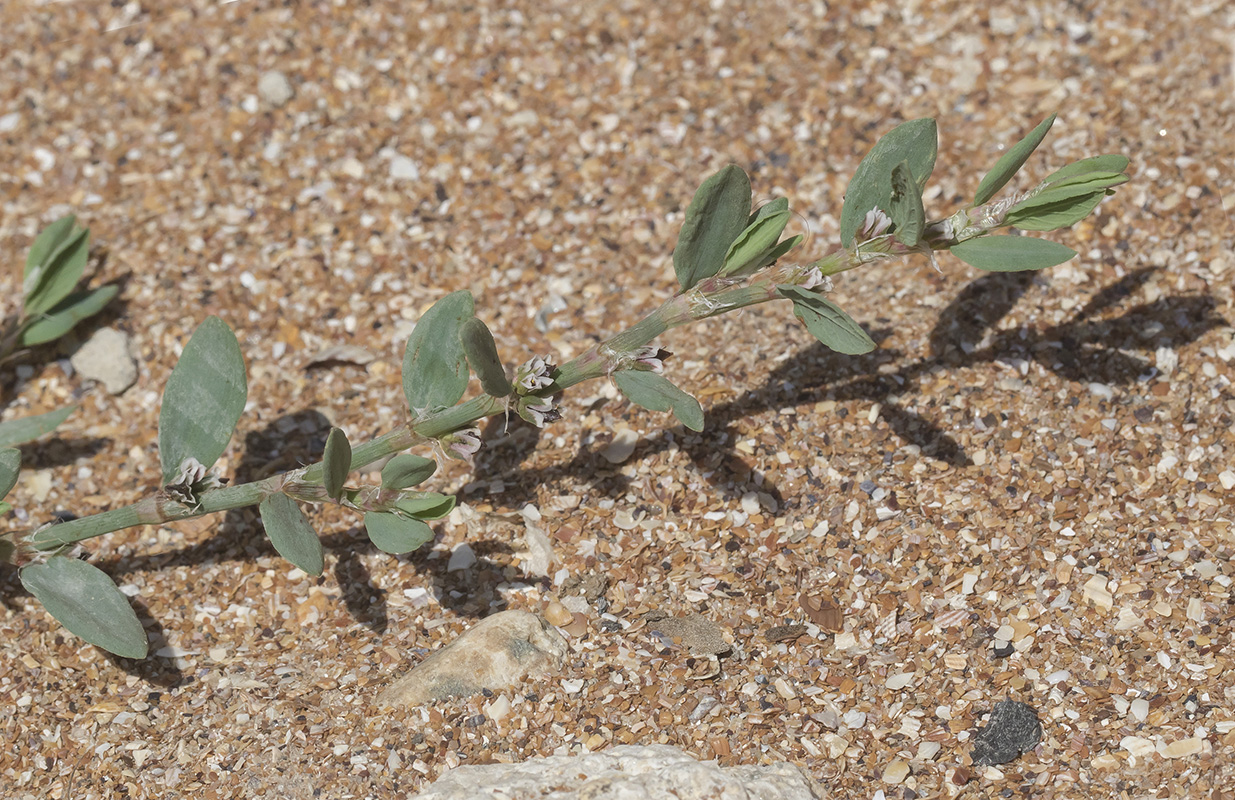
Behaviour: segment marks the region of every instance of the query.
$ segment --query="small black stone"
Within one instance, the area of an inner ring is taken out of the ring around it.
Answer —
[[[975,765],[984,766],[1008,763],[1037,746],[1042,737],[1041,724],[1034,708],[1024,703],[1008,699],[997,703],[993,709],[987,726],[976,733],[971,754]]]
[[[1016,650],[1010,642],[993,645],[993,653],[996,658],[1005,658],[1011,656]]]

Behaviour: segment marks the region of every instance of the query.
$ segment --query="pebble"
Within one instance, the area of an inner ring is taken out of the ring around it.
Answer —
[[[626,427],[619,427],[615,432],[612,441],[601,451],[601,455],[609,462],[613,464],[623,463],[630,458],[634,451],[639,438],[636,432]]]
[[[100,382],[110,394],[119,395],[135,383],[138,376],[137,364],[132,355],[129,335],[111,328],[101,328],[70,357],[70,364],[82,377]]]
[[[1229,470],[1225,470],[1219,474],[1219,480],[1224,490],[1230,491],[1233,488],[1235,488],[1235,472]]]
[[[554,625],[562,627],[570,624],[573,620],[573,613],[558,601],[554,600],[547,605],[544,611],[544,616],[547,621]]]
[[[1034,708],[1018,701],[1004,700],[995,705],[987,725],[976,733],[973,738],[972,758],[975,765],[986,766],[1008,763],[1037,746],[1042,737],[1041,723]]]
[[[904,761],[900,759],[895,759],[884,768],[882,775],[883,781],[888,784],[897,785],[903,782],[910,773],[909,765]]]
[[[1203,749],[1203,740],[1198,737],[1189,737],[1191,738],[1182,739],[1159,747],[1157,752],[1165,758],[1180,758],[1200,753]]]
[[[440,701],[448,697],[476,695],[485,689],[496,691],[517,684],[529,675],[550,674],[559,671],[569,646],[561,634],[544,619],[527,611],[509,610],[488,616],[434,653],[381,693],[376,701],[379,706],[417,706]]]
[[[7,133],[16,130],[21,121],[21,116],[20,112],[11,112],[0,116],[0,133]]]
[[[397,180],[417,180],[419,177],[419,168],[414,160],[401,154],[396,154],[391,157],[390,166],[390,177]]]
[[[294,97],[294,91],[288,78],[281,71],[273,70],[262,73],[258,83],[258,92],[263,101],[274,107],[281,107]]]
[[[452,550],[447,567],[447,572],[452,572],[465,570],[473,566],[477,563],[477,558],[471,547],[466,543],[459,543]]]

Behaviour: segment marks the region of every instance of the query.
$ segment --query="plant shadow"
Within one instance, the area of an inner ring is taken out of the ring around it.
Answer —
[[[633,457],[646,459],[677,444],[691,459],[699,476],[732,500],[750,491],[766,492],[783,508],[785,498],[766,479],[747,467],[734,446],[738,438],[737,421],[760,413],[824,401],[880,403],[880,414],[901,442],[918,446],[925,457],[959,468],[972,464],[968,454],[942,425],[903,405],[895,398],[913,390],[924,376],[997,362],[1012,365],[1032,361],[1070,382],[1126,386],[1153,375],[1152,354],[1158,342],[1169,341],[1176,347],[1193,341],[1227,321],[1216,313],[1213,298],[1206,295],[1170,295],[1120,311],[1121,304],[1148,281],[1155,269],[1138,269],[1102,288],[1067,320],[1035,331],[1027,328],[996,328],[1040,278],[1036,273],[988,273],[968,284],[941,313],[929,337],[928,356],[911,360],[895,349],[879,349],[857,357],[840,355],[815,342],[778,365],[761,387],[707,410],[705,431],[682,442],[673,430],[663,430],[640,441]],[[603,442],[579,449],[570,461],[541,469],[498,466],[512,461],[494,457],[477,464],[521,487],[572,477],[611,497],[626,493],[630,481],[602,457]],[[868,331],[877,342],[887,338],[888,331]]]

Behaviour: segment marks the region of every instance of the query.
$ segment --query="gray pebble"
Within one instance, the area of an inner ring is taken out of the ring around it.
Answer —
[[[263,101],[274,107],[280,107],[290,101],[294,94],[294,91],[289,80],[282,72],[276,70],[263,73],[258,81],[258,92]]]
[[[984,766],[1004,764],[1035,748],[1042,738],[1041,724],[1034,708],[1024,703],[1008,699],[997,703],[993,709],[987,726],[978,731],[974,737],[971,755],[975,765]]]

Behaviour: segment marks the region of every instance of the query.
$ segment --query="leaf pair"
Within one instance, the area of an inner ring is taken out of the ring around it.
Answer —
[[[443,518],[452,511],[456,502],[454,497],[431,492],[408,493],[396,503],[393,511],[369,511],[364,516],[366,529],[371,542],[380,550],[393,554],[402,554],[413,551],[433,539],[433,532],[425,521]],[[436,470],[436,463],[432,460],[409,454],[402,454],[392,459],[382,470],[382,485],[384,489],[403,490],[421,483],[429,478]]]
[[[407,342],[403,363],[402,379],[406,399],[413,414],[451,407],[463,397],[469,380],[469,363],[480,379],[482,388],[487,394],[498,397],[508,396],[512,389],[499,357],[493,336],[483,322],[474,316],[474,301],[470,291],[462,290],[450,294],[433,304],[418,321]]]
[[[1089,215],[1112,189],[1128,180],[1125,170],[1130,162],[1123,155],[1103,155],[1074,162],[1053,173],[1028,197],[1009,208],[1004,217],[1005,224],[1025,230],[1047,231],[1070,227]],[[970,265],[988,271],[1014,271],[1035,270],[1063,263],[1076,255],[1075,250],[1051,241],[1019,236],[983,236],[958,243],[950,248],[952,253]],[[986,204],[1015,175],[1043,140],[1056,118],[1052,114],[1005,153],[980,183],[974,199],[974,206]]]
[[[724,276],[736,276],[750,274],[777,261],[800,243],[804,237],[797,235],[781,242],[780,237],[792,217],[787,198],[776,198],[762,206],[749,216],[746,227],[730,245],[719,273]]]
[[[118,286],[106,286],[91,290],[72,292],[81,278],[88,260],[89,230],[78,226],[74,215],[68,215],[47,226],[35,240],[28,253],[23,280],[23,311],[28,320],[22,326],[18,340],[22,346],[32,346],[60,338],[82,320],[99,312],[118,293]]]

